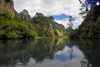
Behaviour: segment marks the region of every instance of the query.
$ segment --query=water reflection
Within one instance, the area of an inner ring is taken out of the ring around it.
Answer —
[[[75,40],[59,39],[41,39],[37,40],[0,40],[0,67],[98,67],[100,66],[99,61],[100,63],[100,52],[99,54],[100,48],[100,44],[99,40]]]
[[[79,58],[79,56],[83,56],[83,55],[79,53],[81,53],[79,49],[75,46],[74,46],[71,48],[67,46],[65,46],[65,48],[61,51],[57,52],[54,56],[54,59],[57,60],[62,61],[66,61],[71,60],[75,58]]]
[[[99,67],[100,65],[100,40],[81,40],[77,41],[73,40],[74,41],[70,41],[76,44],[78,47],[79,45],[80,50],[82,50],[84,54],[84,56],[85,56],[81,62],[82,66],[83,67]],[[87,60],[86,61],[86,59],[87,59]]]

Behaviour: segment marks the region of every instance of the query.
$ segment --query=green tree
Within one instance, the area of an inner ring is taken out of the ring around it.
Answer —
[[[23,17],[24,19],[29,20],[30,18],[29,12],[25,9],[20,13],[18,15],[19,17]]]
[[[51,17],[47,17],[49,18],[51,22],[54,22],[54,17],[53,16],[49,16]]]

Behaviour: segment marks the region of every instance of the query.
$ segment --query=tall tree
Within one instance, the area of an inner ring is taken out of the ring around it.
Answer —
[[[43,21],[45,16],[41,13],[36,13],[36,14],[32,19],[32,21],[36,23],[41,23],[39,22]]]
[[[24,18],[27,20],[31,19],[30,18],[29,12],[25,9],[20,13],[18,15],[19,17],[23,17]]]
[[[83,17],[84,19],[89,10],[88,7],[85,2],[83,2],[80,0],[79,1],[81,5],[80,12],[81,10],[80,15],[84,16]]]
[[[51,16],[49,18],[51,22],[54,22],[54,18],[55,17]]]
[[[69,28],[68,26],[69,33],[72,29],[73,24],[72,21],[72,16],[69,17],[69,22],[68,24]]]

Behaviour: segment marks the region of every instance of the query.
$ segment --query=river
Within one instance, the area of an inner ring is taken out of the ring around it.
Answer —
[[[100,40],[77,40],[61,39],[38,39],[34,40],[0,40],[0,67],[99,67],[100,65]]]

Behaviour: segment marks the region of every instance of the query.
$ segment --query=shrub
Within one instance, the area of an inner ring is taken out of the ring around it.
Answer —
[[[7,38],[18,38],[18,36],[15,31],[11,31],[13,32],[10,32],[7,34]]]
[[[0,38],[4,38],[3,37],[5,33],[5,32],[2,28],[0,31]]]

